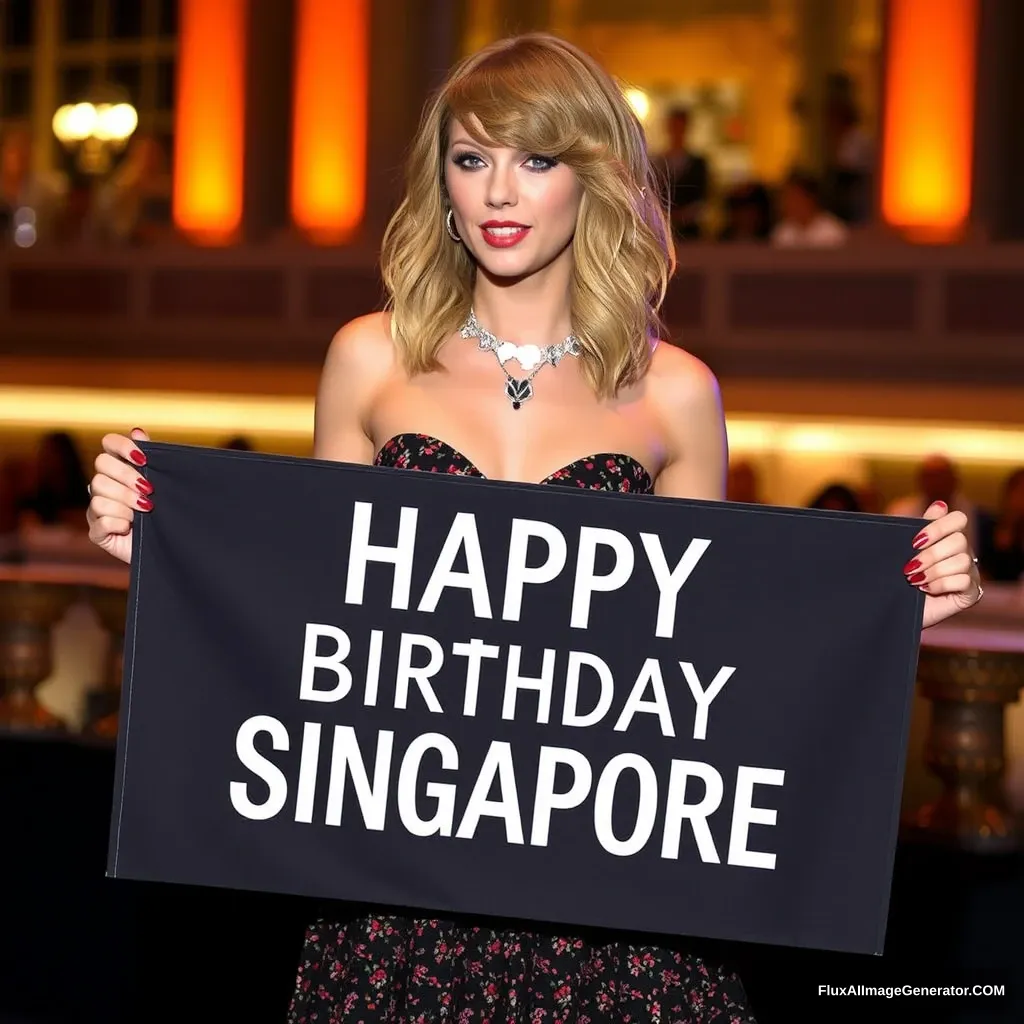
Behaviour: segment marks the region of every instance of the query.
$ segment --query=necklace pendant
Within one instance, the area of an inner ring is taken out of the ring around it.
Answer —
[[[533,397],[533,388],[532,383],[529,379],[519,380],[509,377],[506,384],[505,391],[506,396],[512,404],[513,409],[517,410],[521,408],[522,404]]]

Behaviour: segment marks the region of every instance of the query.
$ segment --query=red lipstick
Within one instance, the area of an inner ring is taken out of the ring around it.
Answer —
[[[517,222],[509,221],[490,220],[480,225],[483,238],[488,245],[495,248],[507,248],[515,245],[522,241],[530,230],[529,226]]]

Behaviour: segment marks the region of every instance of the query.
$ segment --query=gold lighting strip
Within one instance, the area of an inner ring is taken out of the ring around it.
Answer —
[[[937,452],[959,461],[1024,463],[1024,428],[979,424],[955,424],[916,420],[840,420],[818,421],[800,418],[768,418],[752,415],[735,415],[727,417],[731,453],[750,455],[776,453],[813,456],[841,456],[875,458],[920,458]]]
[[[154,437],[162,432],[185,433],[236,433],[296,437],[310,437],[313,429],[313,400],[306,397],[288,397],[153,391],[19,386],[0,388],[0,427],[81,430],[126,430],[134,426],[142,426]]]
[[[126,430],[135,425],[144,426],[152,435],[229,434],[308,440],[313,435],[314,405],[312,397],[221,394],[32,386],[0,386],[0,428],[85,431]],[[824,419],[736,413],[728,416],[729,447],[734,455],[780,454],[880,458],[917,458],[939,451],[961,461],[1024,464],[1024,428],[987,424],[869,418]]]

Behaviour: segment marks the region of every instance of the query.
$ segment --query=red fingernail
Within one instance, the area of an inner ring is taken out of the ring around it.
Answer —
[[[911,573],[921,568],[921,562],[917,559],[913,559],[906,564],[903,570],[905,574]]]
[[[941,500],[938,500],[934,503],[940,506],[944,509],[948,509],[948,504]]]
[[[918,572],[908,577],[908,583],[915,584],[923,583],[926,578],[926,572]]]
[[[139,497],[137,500],[137,504],[140,509],[147,511],[153,509],[153,502],[147,498],[143,497]]]
[[[130,459],[137,465],[141,466],[146,464],[146,455],[137,449],[133,449],[129,455]]]
[[[144,478],[139,478],[135,485],[138,492],[144,496],[151,494],[153,491],[153,486],[149,481]]]
[[[928,541],[927,533],[923,532],[916,536],[911,546],[915,549],[920,549],[927,545]]]

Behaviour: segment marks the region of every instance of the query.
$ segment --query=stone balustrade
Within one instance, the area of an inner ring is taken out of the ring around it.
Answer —
[[[704,359],[725,379],[850,381],[1011,387],[1024,385],[1024,244],[915,247],[884,239],[865,239],[836,251],[785,251],[768,246],[697,244],[679,248],[679,270],[670,285],[663,311],[670,336]],[[261,364],[292,368],[319,367],[331,335],[341,323],[380,306],[384,293],[371,249],[294,246],[283,244],[205,250],[172,246],[138,250],[45,249],[0,251],[0,356],[57,360],[148,360],[168,364]]]
[[[116,735],[129,578],[128,567],[118,566],[40,562],[21,564],[0,564],[0,728],[10,731],[77,732],[108,738]],[[57,647],[61,646],[69,664],[62,665],[63,685],[56,699],[42,700],[41,691],[55,677]],[[63,629],[72,643],[59,645],[56,637]],[[90,658],[100,648],[102,656]],[[95,640],[105,640],[101,649]]]

